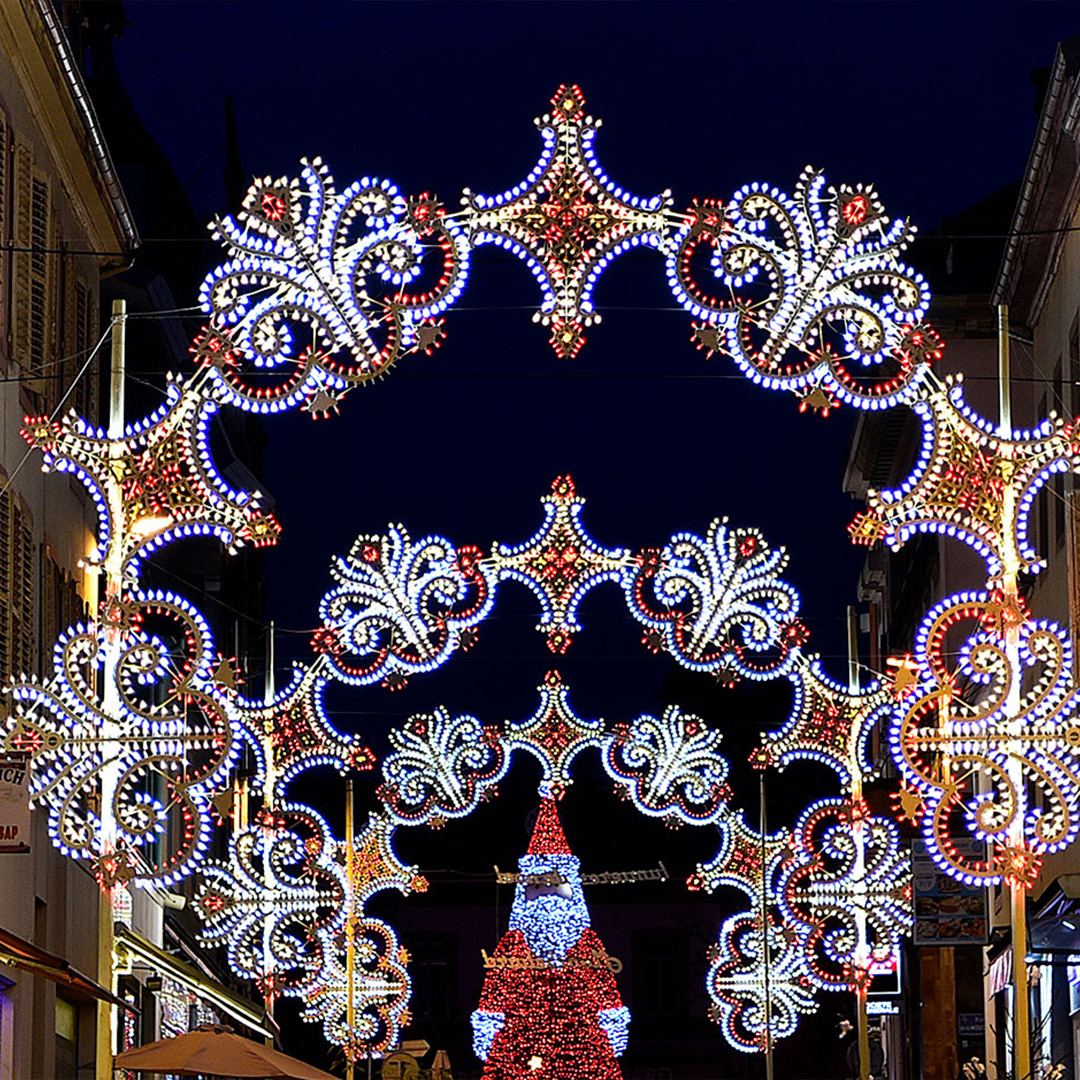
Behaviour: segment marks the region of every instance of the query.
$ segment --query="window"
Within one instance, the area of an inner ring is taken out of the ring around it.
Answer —
[[[34,557],[31,518],[21,498],[14,491],[6,490],[0,496],[0,675],[29,674],[34,671]],[[0,489],[7,483],[7,476],[0,469]]]
[[[55,269],[56,256],[53,252],[53,225],[50,187],[48,177],[33,166],[32,152],[26,144],[16,138],[13,160],[14,169],[12,179],[14,183],[12,275],[12,352],[15,362],[38,377],[28,384],[33,391],[42,395],[46,394],[47,381],[54,373],[47,365],[52,361],[53,331],[56,316]]]
[[[409,969],[413,980],[412,1003],[413,1021],[442,1022],[456,1019],[457,1003],[457,964],[458,942],[457,935],[427,933],[409,941],[411,958]]]
[[[75,1080],[77,1074],[78,1028],[78,1011],[75,1005],[57,995],[55,1002],[55,1073],[57,1080]]]
[[[669,1020],[686,1015],[687,1009],[685,989],[687,978],[686,934],[674,928],[655,928],[635,932],[632,941],[632,983],[633,1005],[631,1012],[635,1024]]]

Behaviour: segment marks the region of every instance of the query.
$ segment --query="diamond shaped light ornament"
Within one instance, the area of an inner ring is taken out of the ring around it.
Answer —
[[[525,180],[497,196],[483,196],[465,189],[466,222],[472,247],[494,243],[526,262],[541,288],[542,302],[533,320],[551,328],[550,344],[558,356],[573,358],[585,342],[584,329],[601,320],[592,301],[593,290],[606,265],[618,255],[641,245],[662,249],[671,228],[669,191],[650,198],[635,197],[614,184],[605,174],[594,155],[593,142],[601,122],[584,114],[585,97],[577,86],[563,84],[551,100],[551,111],[535,121],[544,143],[540,158]]]

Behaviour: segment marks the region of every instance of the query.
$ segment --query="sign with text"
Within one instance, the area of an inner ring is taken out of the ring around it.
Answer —
[[[924,841],[913,839],[911,848],[912,862],[912,893],[915,922],[913,941],[915,945],[939,945],[986,944],[988,940],[988,909],[986,888],[966,885],[942,871],[932,859]],[[986,860],[986,850],[982,840],[958,839],[951,842],[959,855],[969,861]]]
[[[15,752],[0,755],[0,853],[25,853],[30,851],[29,766],[29,754]]]

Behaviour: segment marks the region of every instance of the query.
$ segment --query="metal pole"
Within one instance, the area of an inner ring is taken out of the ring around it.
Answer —
[[[760,774],[760,825],[761,889],[760,906],[764,971],[764,1049],[766,1057],[766,1080],[774,1080],[774,1070],[773,1047],[771,1036],[771,1004],[770,1000],[771,986],[771,953],[769,941],[769,929],[767,896],[766,853],[766,794],[765,773],[763,769]]]
[[[346,781],[345,827],[347,874],[350,887],[350,904],[346,932],[347,964],[347,1007],[346,1080],[354,1080],[354,1054],[353,1036],[355,1020],[355,943],[356,921],[354,895],[354,839],[353,782],[351,778]],[[370,1054],[368,1066],[370,1076]]]
[[[1009,883],[1011,932],[1013,956],[1014,1010],[1014,1080],[1029,1080],[1031,1075],[1029,997],[1027,967],[1026,886],[1012,879]],[[999,351],[999,435],[1010,439],[1012,429],[1008,308],[1003,303],[998,309]],[[1001,577],[1006,604],[1018,604],[1017,577],[1020,565],[1019,554],[1013,550],[1012,526],[1015,516],[1015,489],[1011,483],[1005,485],[1003,496],[1003,520],[1006,524],[1006,558]],[[1005,649],[1012,676],[1006,706],[1006,717],[1014,718],[1020,713],[1019,658],[1019,626],[1011,624],[1005,628]],[[1016,813],[1009,829],[1009,844],[1014,847],[1024,847],[1023,814]],[[1009,778],[1019,796],[1026,783],[1022,769],[1014,757],[1010,754],[1008,772]],[[1017,720],[1017,735],[1021,723]]]
[[[865,888],[866,858],[866,825],[862,815],[862,776],[857,745],[852,741],[849,750],[849,771],[851,778],[852,833],[855,845],[855,871],[853,886],[856,926],[858,937],[856,949],[857,982],[856,987],[856,1003],[859,1057],[859,1075],[862,1080],[870,1080],[869,1023],[867,1008],[870,956],[868,936]],[[859,693],[860,685],[858,664],[857,611],[852,604],[847,607],[847,635],[849,691],[852,695]]]
[[[102,854],[110,854],[115,850],[116,826],[113,811],[120,770],[110,748],[120,732],[114,720],[121,712],[117,674],[121,645],[120,630],[111,622],[106,628],[102,675],[103,741],[112,760],[106,760],[101,771],[100,810]],[[119,299],[112,303],[110,384],[110,405],[107,431],[110,439],[119,440],[124,434],[124,387],[126,356],[126,301]],[[125,885],[104,886],[99,908],[98,957],[98,977],[101,984],[115,993],[116,981],[114,970],[114,892]],[[116,1047],[116,1011],[110,1003],[98,1002],[96,1023],[96,1073],[99,1080],[111,1080],[113,1069],[112,1055]],[[115,554],[103,567],[106,606],[122,597],[122,565]],[[109,508],[114,523],[124,522],[123,507],[116,495]]]

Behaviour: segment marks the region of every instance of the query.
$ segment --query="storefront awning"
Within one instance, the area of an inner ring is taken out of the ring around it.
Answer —
[[[103,987],[77,970],[65,959],[45,951],[0,927],[0,963],[33,973],[67,987],[80,996],[103,1001],[134,1011],[132,1006],[116,997]]]
[[[274,1033],[268,1022],[265,1009],[223,986],[195,967],[148,941],[130,928],[118,923],[115,928],[117,951],[123,949],[142,960],[159,975],[167,976],[204,1000],[225,1016],[267,1039],[273,1040]]]

